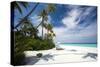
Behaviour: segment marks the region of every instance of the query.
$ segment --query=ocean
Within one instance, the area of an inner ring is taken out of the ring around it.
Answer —
[[[61,45],[68,46],[75,46],[86,47],[90,47],[97,48],[97,44],[78,44],[74,43],[76,44],[72,43],[73,44],[69,43],[61,43]]]

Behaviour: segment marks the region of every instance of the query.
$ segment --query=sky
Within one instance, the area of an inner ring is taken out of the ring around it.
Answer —
[[[48,22],[52,24],[53,26],[53,31],[55,32],[56,36],[55,38],[54,36],[54,40],[55,42],[68,43],[97,43],[97,8],[96,6],[80,5],[73,5],[69,4],[71,5],[67,4],[66,5],[64,4],[56,4],[56,7],[55,12],[48,15]],[[42,10],[43,9],[48,5],[46,4],[42,4],[44,3],[40,4],[39,4],[35,11],[29,16],[29,17],[32,22],[34,26],[36,26],[40,23],[42,19],[40,17],[39,19],[39,14]],[[36,6],[36,3],[29,3],[28,8],[26,9],[22,7],[23,11],[23,14],[20,14],[16,9],[15,14],[15,18],[14,16],[15,20],[15,25],[17,24],[21,17],[23,17],[27,14],[28,14],[31,9],[32,9],[35,4]],[[41,37],[41,27],[37,28],[39,29],[39,34]],[[44,30],[45,32],[45,29]]]

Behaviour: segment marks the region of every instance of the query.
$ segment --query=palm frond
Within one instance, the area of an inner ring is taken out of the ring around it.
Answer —
[[[48,4],[47,9],[48,12],[51,13],[55,12],[56,8],[57,7],[53,4]]]
[[[14,2],[14,5],[15,9],[19,9],[18,10],[22,15],[22,10],[18,2]]]
[[[27,2],[19,2],[23,7],[27,8],[28,4]]]

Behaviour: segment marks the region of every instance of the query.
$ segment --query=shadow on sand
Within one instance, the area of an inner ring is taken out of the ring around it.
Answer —
[[[43,55],[43,56],[39,58],[36,56],[25,57],[27,58],[25,59],[26,65],[32,65],[36,63],[40,60],[49,61],[50,60],[54,60],[53,56],[54,58],[54,55],[46,54],[47,55]]]
[[[83,57],[83,58],[87,58],[88,57],[92,58],[96,60],[97,58],[97,53],[88,53],[84,56]]]
[[[77,50],[73,49],[72,49],[68,51],[77,52]]]
[[[54,58],[54,55],[47,54],[43,56],[40,58],[46,61],[50,60],[54,60],[53,56]]]
[[[26,57],[25,61],[26,65],[32,65],[39,61],[41,59],[36,57],[36,56],[29,56],[31,57]]]

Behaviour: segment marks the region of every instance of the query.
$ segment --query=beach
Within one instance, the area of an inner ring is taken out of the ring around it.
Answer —
[[[25,62],[27,62],[25,63],[29,65],[40,64],[47,64],[62,63],[66,63],[73,62],[71,63],[76,62],[86,62],[93,61],[97,61],[97,48],[87,47],[72,46],[59,46],[64,49],[62,50],[56,50],[56,48],[55,48],[48,50],[34,51],[26,51],[24,52],[26,57]],[[39,53],[42,53],[43,55],[43,56],[39,58],[35,55]]]

